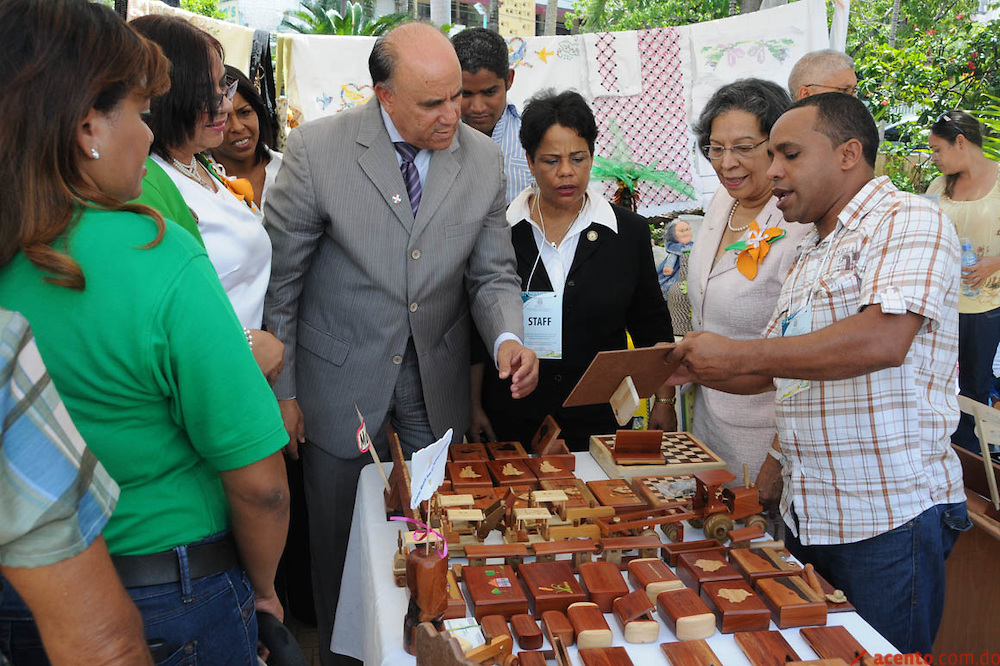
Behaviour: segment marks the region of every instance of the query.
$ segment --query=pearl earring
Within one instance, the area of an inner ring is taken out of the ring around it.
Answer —
[[[96,160],[100,158],[100,155],[97,149],[92,147],[90,150],[90,154],[93,159]]]

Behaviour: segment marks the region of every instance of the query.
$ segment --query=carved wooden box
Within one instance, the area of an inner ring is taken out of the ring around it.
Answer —
[[[486,447],[480,443],[454,443],[449,448],[449,454],[450,460],[454,462],[477,461],[487,461],[489,457]]]
[[[646,503],[632,489],[626,480],[620,478],[587,482],[588,487],[600,503],[605,506],[611,506],[617,509],[647,508]]]
[[[625,639],[629,643],[641,644],[654,642],[658,638],[659,632],[659,624],[651,614],[655,607],[643,590],[637,590],[615,600],[613,607],[613,613],[619,624]]]
[[[776,578],[765,578],[758,581],[757,588],[766,605],[771,609],[773,621],[781,629],[793,627],[813,625],[825,625],[827,618],[827,604],[800,576],[784,576]]]
[[[676,570],[678,576],[686,586],[700,594],[702,583],[713,581],[735,581],[742,580],[741,575],[729,564],[724,555],[716,553],[701,552],[679,554]]]
[[[537,616],[546,611],[551,610],[565,611],[571,603],[589,600],[575,577],[569,564],[565,562],[556,561],[554,562],[537,562],[522,564],[519,571],[533,609],[533,613]]]
[[[657,558],[638,558],[628,562],[629,581],[636,590],[644,590],[651,602],[655,603],[657,597],[661,592],[672,589],[678,589],[684,585],[673,571],[661,560]]]
[[[629,588],[621,574],[618,565],[611,562],[601,561],[581,563],[578,570],[581,584],[589,596],[591,601],[597,605],[602,613],[611,613],[614,600],[629,593]]]
[[[527,459],[527,463],[529,467],[539,480],[575,479],[573,466],[567,465],[564,457],[558,456],[548,456],[544,457]]]
[[[750,548],[746,549],[730,549],[730,561],[734,568],[742,574],[752,585],[762,578],[782,576],[801,575],[802,567],[795,563],[787,560],[782,556],[782,552],[772,548]]]
[[[485,444],[486,449],[491,459],[498,460],[510,458],[528,458],[529,456],[520,442],[512,441],[504,442],[489,442]]]
[[[526,459],[510,458],[506,459],[488,461],[486,464],[497,486],[529,486],[534,489],[538,487],[538,480],[527,464]]]
[[[724,554],[728,551],[725,546],[715,539],[705,539],[693,541],[668,543],[664,544],[661,551],[664,560],[671,566],[676,567],[678,556],[683,553],[702,552],[711,552]]]
[[[535,619],[530,615],[524,613],[513,615],[510,620],[510,623],[513,633],[517,640],[518,644],[522,650],[536,650],[541,648],[543,643],[543,635]]]
[[[676,590],[669,590],[661,593],[657,599],[657,607],[659,614],[678,640],[693,640],[707,638],[713,635],[716,629],[715,616],[694,591],[688,588],[683,588]]]
[[[457,492],[479,489],[493,489],[493,480],[484,461],[463,461],[461,462],[449,462],[446,467],[448,476],[451,480],[453,490]]]
[[[769,627],[771,616],[770,610],[745,580],[731,581],[707,582],[702,585],[700,597],[716,615],[718,630],[722,633],[734,633],[740,631],[763,631]]]
[[[566,614],[574,630],[576,643],[580,649],[606,647],[611,647],[613,640],[613,634],[601,610],[596,604],[589,602],[579,602],[573,604],[567,609]]]
[[[486,615],[497,614],[506,617],[527,612],[528,601],[521,586],[518,582],[515,570],[506,565],[475,567],[467,566],[463,568],[462,574],[477,621]]]
[[[579,650],[579,656],[585,666],[635,666],[624,647],[614,647],[583,649]]]

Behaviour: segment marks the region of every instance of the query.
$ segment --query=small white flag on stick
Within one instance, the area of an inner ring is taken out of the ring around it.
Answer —
[[[430,499],[440,486],[444,479],[448,448],[452,440],[453,430],[449,428],[445,435],[436,442],[413,453],[411,460],[411,509],[416,509],[420,502]]]
[[[372,445],[372,441],[367,431],[364,418],[361,413],[356,403],[354,403],[360,424],[356,433],[356,440],[358,448],[361,453],[368,451],[376,465],[384,483],[386,489],[390,491],[390,485],[379,458],[375,449]]]

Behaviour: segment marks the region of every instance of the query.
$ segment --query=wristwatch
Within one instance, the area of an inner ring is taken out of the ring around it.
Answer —
[[[668,398],[657,396],[655,398],[655,402],[659,404],[668,404],[674,406],[676,405],[676,396],[672,396]]]

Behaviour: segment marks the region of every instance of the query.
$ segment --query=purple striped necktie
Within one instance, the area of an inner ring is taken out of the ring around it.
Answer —
[[[414,159],[420,149],[406,142],[394,142],[395,149],[402,159],[400,167],[403,180],[410,200],[412,213],[414,218],[416,217],[422,194],[422,189],[418,171],[414,163]]]

